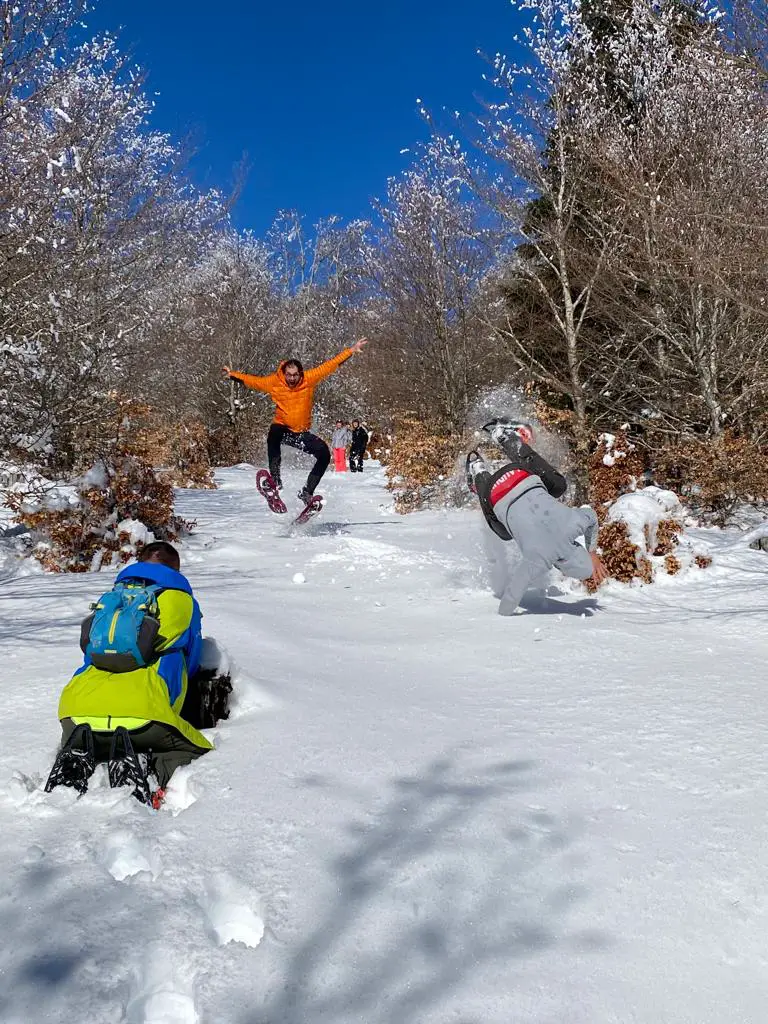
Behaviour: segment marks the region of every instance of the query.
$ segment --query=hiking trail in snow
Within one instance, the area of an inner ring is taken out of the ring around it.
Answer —
[[[249,465],[219,471],[219,491],[179,491],[177,510],[199,525],[182,550],[182,565],[204,610],[204,627],[229,658],[235,686],[233,716],[210,733],[218,749],[175,774],[162,811],[152,814],[123,790],[111,791],[100,767],[84,799],[67,790],[41,792],[58,745],[57,697],[79,661],[79,623],[111,575],[51,576],[5,561],[0,586],[3,713],[0,726],[0,1016],[2,1024],[429,1024],[711,1024],[763,1022],[768,994],[767,905],[764,881],[768,823],[766,794],[768,561],[729,532],[695,531],[715,559],[712,568],[630,589],[611,584],[594,598],[556,581],[547,594],[530,595],[522,615],[502,619],[490,590],[477,509],[395,515],[381,469],[328,477],[324,513],[297,531],[267,510]],[[304,477],[289,471],[285,493],[292,497]]]

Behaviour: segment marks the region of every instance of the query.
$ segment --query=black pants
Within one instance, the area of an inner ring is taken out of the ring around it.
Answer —
[[[331,455],[328,445],[320,438],[308,431],[294,432],[284,425],[273,423],[268,431],[267,440],[269,470],[276,482],[280,484],[281,445],[285,444],[314,456],[316,461],[307,479],[306,490],[312,495],[330,463]]]
[[[145,725],[129,731],[131,742],[136,753],[151,754],[151,768],[157,777],[160,788],[165,788],[176,768],[186,765],[208,751],[198,747],[174,728],[163,723],[151,722]],[[114,732],[93,730],[95,756],[97,763],[108,760]],[[71,718],[61,719],[62,733],[62,745],[66,743],[75,727]]]
[[[363,472],[363,465],[364,449],[359,451],[353,450],[350,451],[350,470],[353,472]]]

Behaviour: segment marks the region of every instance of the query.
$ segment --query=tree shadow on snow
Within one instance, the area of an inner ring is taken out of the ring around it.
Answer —
[[[386,804],[367,818],[349,825],[348,849],[328,866],[333,901],[310,935],[289,952],[279,987],[267,1004],[246,1015],[239,1024],[399,1024],[419,1020],[428,1013],[451,1012],[467,1024],[475,1024],[476,999],[461,1012],[459,991],[469,979],[497,1003],[521,963],[563,943],[578,951],[602,949],[608,942],[594,933],[568,934],[568,910],[587,893],[572,879],[580,863],[573,848],[578,839],[574,826],[518,800],[535,785],[535,764],[516,760],[465,770],[454,760],[442,759],[429,765],[421,776],[393,779]]]
[[[79,1020],[77,1001],[85,1019],[87,1007],[97,991],[105,1014],[117,1014],[124,999],[123,984],[115,976],[115,967],[124,957],[123,928],[137,912],[137,907],[126,900],[124,890],[116,884],[107,887],[97,879],[87,885],[71,877],[67,863],[30,865],[21,863],[6,877],[7,891],[0,898],[0,934],[9,939],[0,951],[0,975],[3,979],[0,995],[0,1021],[27,1021],[58,1020],[57,1012]],[[99,977],[98,989],[94,987],[93,977]]]
[[[70,641],[79,631],[80,624],[88,612],[88,602],[99,594],[90,597],[82,584],[70,586],[58,584],[58,580],[45,579],[46,588],[51,582],[53,586],[44,597],[39,596],[40,581],[35,577],[12,581],[0,585],[0,642],[10,640],[15,643],[20,640],[34,639],[35,644],[59,646],[65,638]],[[111,584],[110,580],[105,579],[101,590],[108,589]]]

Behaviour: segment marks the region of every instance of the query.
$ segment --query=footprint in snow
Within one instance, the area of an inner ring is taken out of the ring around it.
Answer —
[[[192,982],[175,968],[169,948],[157,941],[147,949],[144,970],[137,982],[135,993],[126,1007],[125,1024],[199,1024],[199,1018],[192,993]]]
[[[265,928],[261,910],[252,892],[229,876],[221,873],[209,878],[201,903],[212,936],[218,945],[225,945],[231,942],[239,942],[251,948],[258,947],[263,937]],[[254,902],[259,910],[252,909]]]
[[[154,880],[158,877],[161,867],[157,853],[154,849],[144,850],[137,837],[126,831],[116,831],[109,835],[103,843],[98,859],[116,881],[124,881],[143,872],[149,872]]]

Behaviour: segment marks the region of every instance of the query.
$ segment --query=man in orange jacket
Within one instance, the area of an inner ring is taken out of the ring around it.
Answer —
[[[316,386],[335,371],[354,354],[360,352],[369,339],[363,338],[320,366],[305,371],[298,359],[289,359],[283,362],[275,373],[265,376],[256,376],[231,370],[227,365],[223,369],[226,376],[241,381],[246,387],[268,394],[275,403],[276,411],[267,436],[269,469],[277,487],[283,487],[280,475],[281,445],[285,444],[313,455],[316,461],[299,496],[305,503],[310,500],[330,461],[330,450],[325,442],[310,431],[314,392]]]

